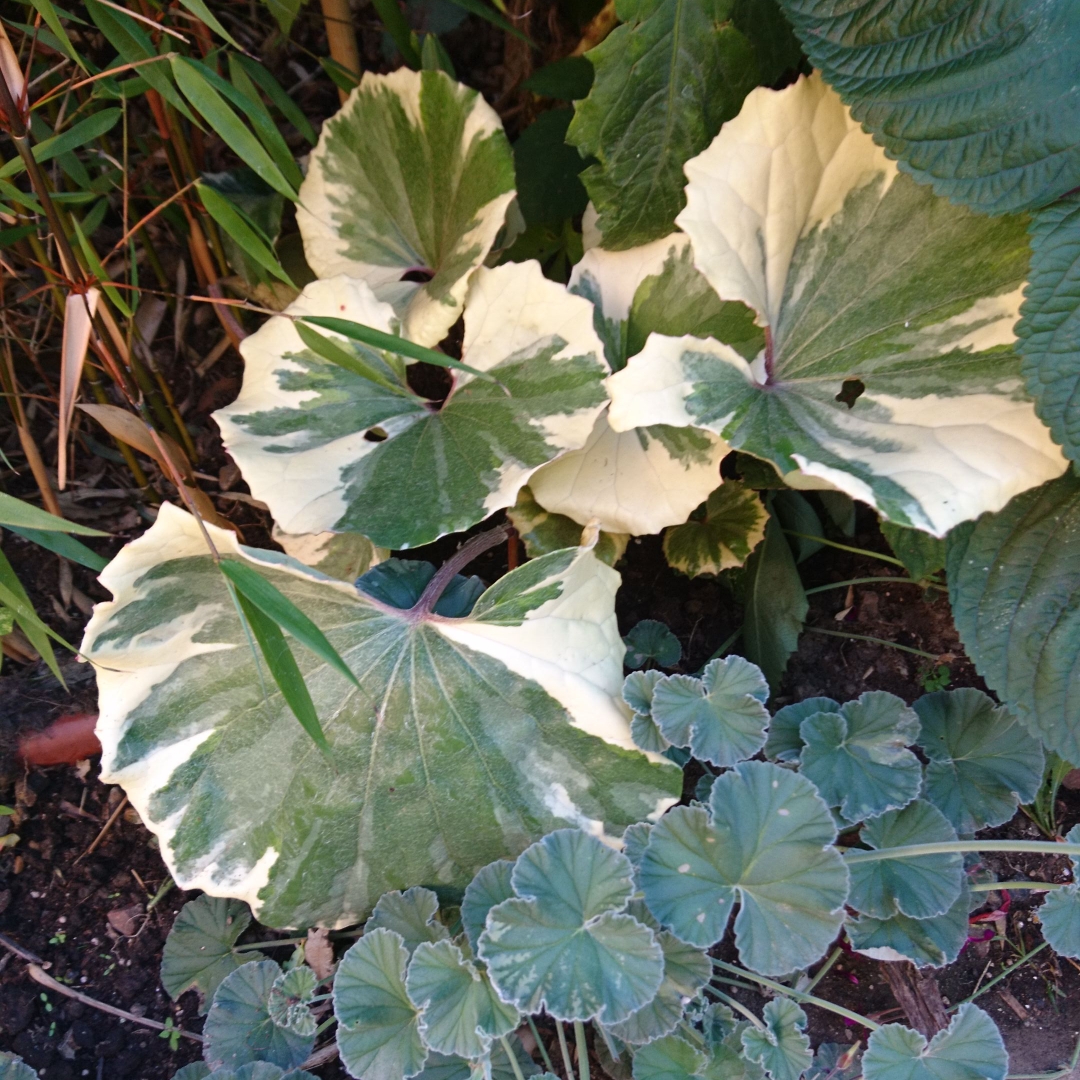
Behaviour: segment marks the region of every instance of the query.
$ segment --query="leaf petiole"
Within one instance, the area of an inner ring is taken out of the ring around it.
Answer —
[[[873,850],[845,849],[845,862],[851,865],[889,859],[911,858],[941,853],[1001,852],[1029,853],[1080,856],[1080,843],[1062,843],[1043,841],[999,840],[981,840],[975,839],[939,842]]]

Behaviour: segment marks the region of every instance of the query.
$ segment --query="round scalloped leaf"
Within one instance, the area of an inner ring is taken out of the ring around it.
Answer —
[[[313,1074],[304,1070],[291,1069],[286,1071],[271,1063],[259,1061],[246,1064],[234,1070],[226,1068],[202,1072],[195,1071],[194,1066],[189,1065],[175,1074],[172,1080],[319,1080]]]
[[[945,914],[926,919],[913,919],[900,913],[883,920],[866,915],[847,923],[845,929],[854,950],[881,961],[910,961],[919,966],[943,967],[956,961],[968,938],[971,898],[968,889],[964,886],[958,899]]]
[[[6,1052],[0,1052],[0,1080],[38,1080],[38,1075],[36,1071],[25,1063],[21,1058]]]
[[[506,900],[490,910],[478,950],[501,997],[529,1014],[545,1010],[560,1020],[598,1019],[609,1025],[625,1019],[655,997],[663,979],[663,953],[651,930],[623,911],[633,890],[630,860],[580,830],[555,831],[526,850],[515,863],[511,881],[519,898]]]
[[[694,757],[720,767],[727,767],[751,757],[764,745],[769,716],[764,704],[769,695],[769,686],[759,668],[740,656],[713,659],[703,670],[700,679],[679,675],[670,676],[657,683],[652,694],[651,716],[665,739],[675,746],[689,747]]]
[[[798,1080],[813,1061],[809,1038],[805,1033],[807,1018],[805,1012],[788,998],[776,998],[766,1004],[763,1012],[764,1030],[748,1026],[742,1033],[742,1044],[749,1059],[761,1065],[773,1080]]]
[[[419,1032],[419,1014],[406,992],[405,975],[409,955],[400,935],[386,928],[378,928],[362,937],[350,947],[340,961],[333,988],[333,1005],[338,1024],[337,1040],[342,1062],[350,1076],[371,1080],[404,1080],[421,1072],[428,1054]]]
[[[276,693],[266,696],[242,627],[194,518],[166,504],[152,529],[123,550],[101,577],[117,599],[98,606],[82,648],[98,667],[103,774],[124,787],[143,820],[157,835],[174,880],[184,889],[201,888],[246,899],[262,923],[277,926],[347,925],[365,918],[383,893],[425,882],[463,889],[478,868],[496,858],[515,855],[533,839],[570,822],[618,837],[628,824],[662,812],[681,792],[681,772],[668,761],[651,761],[633,747],[625,708],[619,700],[623,649],[612,605],[620,577],[585,549],[564,550],[523,565],[484,593],[467,619],[414,618],[272,552],[242,548],[233,533],[207,526],[219,553],[256,569],[315,621],[360,681],[359,691],[305,648],[294,649],[334,757],[329,764]]]
[[[245,376],[239,398],[215,415],[227,446],[256,497],[266,502],[279,525],[288,532],[357,531],[392,549],[414,547],[467,528],[513,502],[535,471],[561,454],[585,444],[607,399],[601,381],[607,369],[588,302],[543,277],[537,262],[478,270],[470,283],[463,349],[463,362],[498,379],[501,386],[457,370],[446,402],[436,405],[405,387],[382,353],[330,333],[334,343],[385,374],[390,388],[328,361],[303,345],[291,316],[334,316],[392,331],[392,309],[377,300],[364,283],[344,277],[312,282],[282,316],[273,317],[244,341]]]
[[[800,724],[800,736],[804,744],[800,758],[800,770],[813,782],[830,806],[838,807],[845,820],[856,822],[905,806],[918,796],[922,779],[921,762],[906,746],[916,742],[919,735],[919,718],[900,698],[883,691],[868,691],[833,712],[816,713]]]
[[[440,941],[449,938],[449,930],[436,919],[440,901],[435,893],[423,887],[412,887],[404,892],[394,890],[385,894],[378,900],[364,928],[366,934],[378,928],[385,928],[400,935],[410,956],[421,943]]]
[[[476,1063],[453,1055],[444,1055],[434,1052],[429,1053],[424,1069],[418,1075],[418,1080],[517,1080],[517,1074],[513,1068],[500,1040],[494,1044],[489,1054]],[[538,1080],[545,1080],[552,1075],[545,1073],[524,1050],[516,1035],[509,1035],[505,1041],[511,1045],[519,1069],[524,1077],[534,1077]]]
[[[1054,951],[1060,955],[1080,959],[1080,885],[1075,884],[1050,892],[1038,911],[1044,937]]]
[[[641,669],[651,662],[662,668],[670,668],[678,664],[682,656],[682,648],[678,639],[664,623],[656,620],[647,619],[638,622],[624,638],[627,648],[624,665],[632,669]]]
[[[270,1015],[268,1004],[271,991],[283,969],[272,959],[243,965],[224,978],[218,988],[204,1024],[205,1045],[204,1058],[215,1068],[236,1068],[255,1061],[265,1061],[285,1069],[298,1067],[308,1056],[314,1044],[314,1033],[301,1035],[276,1025]]]
[[[367,72],[340,111],[324,125],[300,192],[297,216],[308,264],[322,278],[343,274],[368,282],[381,298],[394,301],[409,338],[429,346],[441,341],[462,311],[469,277],[489,253],[514,194],[514,161],[498,116],[478,94],[438,71],[415,72],[404,67],[386,76]],[[404,279],[411,272],[431,278],[419,286]]]
[[[689,521],[665,530],[662,550],[670,567],[692,578],[705,574],[715,575],[743,564],[764,537],[768,514],[756,492],[733,480],[728,480],[709,495],[700,519],[695,515]]]
[[[989,687],[1047,747],[1069,761],[1080,761],[1080,496],[1080,479],[1071,473],[1039,489],[1017,497],[1000,513],[989,515],[949,536],[947,572],[953,617],[965,649]]]
[[[520,1019],[517,1009],[500,1000],[486,972],[478,970],[451,941],[446,940],[417,946],[409,966],[405,987],[409,997],[420,1012],[420,1032],[425,1045],[441,1054],[452,1054],[474,1059],[488,1052],[494,1039],[508,1034],[515,1029]]]
[[[785,974],[810,965],[824,954],[841,926],[849,879],[841,856],[831,846],[837,834],[832,817],[813,785],[805,777],[770,763],[744,762],[716,779],[710,797],[711,815],[699,807],[675,807],[654,826],[638,873],[645,900],[654,916],[684,941],[705,948],[723,938],[734,904],[740,902],[734,933],[743,965],[764,974]]]
[[[535,499],[530,488],[526,486],[519,491],[515,504],[506,510],[507,517],[524,544],[528,557],[535,558],[564,548],[579,545],[583,536],[582,526],[568,517],[545,510]],[[600,531],[594,550],[597,558],[611,566],[616,565],[623,556],[630,538],[628,534],[616,534]]]
[[[913,704],[922,726],[919,742],[930,761],[926,769],[923,795],[943,812],[959,833],[972,833],[984,828],[1000,825],[1012,818],[1018,805],[1032,802],[1042,782],[1045,763],[1042,747],[1004,707],[996,705],[987,695],[973,688],[927,694]]]
[[[667,1035],[636,1050],[633,1056],[633,1080],[689,1080],[703,1075],[709,1062],[707,1055],[677,1035]]]
[[[768,731],[764,752],[769,759],[785,762],[797,762],[804,745],[799,728],[804,720],[820,712],[839,712],[840,704],[828,697],[811,697],[781,708],[772,718]]]
[[[318,978],[312,969],[302,964],[285,972],[276,979],[270,991],[267,1001],[267,1009],[273,1024],[302,1037],[315,1036],[317,1028],[317,1022],[309,1007],[318,984]]]
[[[779,91],[758,87],[703,154],[687,162],[687,207],[677,220],[691,238],[696,264],[720,296],[748,303],[771,334],[770,348],[749,364],[735,349],[706,338],[652,335],[643,351],[607,381],[612,400],[608,421],[616,432],[653,423],[706,428],[739,449],[771,462],[783,476],[798,473],[869,503],[891,521],[943,536],[953,525],[1004,505],[1014,495],[1060,474],[1067,464],[1024,392],[1015,332],[1029,252],[1023,218],[989,218],[955,207],[901,173],[849,115],[836,94],[815,74]]]
[[[211,1075],[211,1070],[203,1061],[197,1061],[185,1066],[173,1074],[172,1080],[207,1080]],[[228,1075],[236,1075],[230,1070],[218,1070]],[[4,1060],[0,1054],[0,1061]],[[10,1079],[4,1076],[4,1080]]]
[[[880,919],[887,919],[899,913],[919,920],[943,914],[951,908],[961,894],[963,878],[962,857],[956,853],[942,853],[901,859],[886,859],[849,865],[851,887],[848,903],[857,910]],[[888,812],[867,823],[860,832],[860,839],[875,850],[927,843],[956,841],[956,832],[941,811],[926,801],[916,800],[903,809]]]
[[[948,1027],[935,1035],[928,1043],[923,1035],[899,1024],[885,1025],[872,1033],[863,1057],[863,1074],[866,1080],[1004,1080],[1008,1070],[1008,1056],[999,1031],[990,1016],[970,1002],[960,1006]]]
[[[477,949],[479,938],[485,927],[488,910],[497,904],[515,895],[511,883],[513,863],[508,860],[496,860],[479,870],[465,890],[460,909],[460,918],[474,955]]]
[[[910,0],[883,8],[869,0],[780,0],[812,60],[851,107],[853,116],[922,183],[932,184],[935,192],[988,213],[999,214],[1049,203],[1080,184],[1080,106],[1076,94],[1076,56],[1080,50],[1080,9],[1074,0],[969,0],[956,4],[919,4]]]

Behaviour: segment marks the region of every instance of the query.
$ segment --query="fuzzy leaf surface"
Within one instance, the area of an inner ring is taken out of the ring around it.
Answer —
[[[971,895],[964,887],[958,899],[945,914],[926,919],[914,919],[898,913],[885,920],[866,915],[847,922],[845,930],[855,951],[879,960],[891,962],[908,960],[918,966],[943,967],[956,961],[968,938]]]
[[[805,1033],[807,1018],[805,1012],[790,999],[778,998],[766,1003],[763,1013],[764,1031],[749,1026],[742,1034],[742,1044],[749,1059],[762,1066],[773,1080],[798,1080],[810,1065],[813,1059],[809,1038]]]
[[[365,926],[365,934],[381,927],[390,930],[400,935],[410,956],[421,943],[433,943],[449,938],[449,930],[436,918],[439,906],[438,896],[429,889],[415,886],[403,892],[397,890],[386,893],[378,900]]]

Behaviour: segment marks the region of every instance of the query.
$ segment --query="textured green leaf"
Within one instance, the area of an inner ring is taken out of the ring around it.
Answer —
[[[753,756],[764,745],[769,716],[764,704],[769,695],[768,685],[760,669],[740,656],[711,660],[697,679],[681,675],[672,675],[657,683],[652,691],[651,716],[665,739],[671,744],[689,748],[694,757],[718,767],[728,767]]]
[[[428,1053],[419,1034],[419,1013],[406,993],[405,978],[408,953],[399,934],[385,928],[378,928],[359,939],[340,960],[333,988],[334,1013],[338,1021],[337,1041],[342,1062],[350,1075],[368,1080],[405,1080],[422,1071]]]
[[[880,524],[881,530],[894,554],[903,564],[913,578],[922,580],[944,568],[946,556],[946,542],[920,530],[896,525],[882,518]]]
[[[185,904],[175,919],[164,946],[160,974],[162,985],[174,1001],[187,990],[195,987],[201,998],[201,1013],[205,1013],[222,979],[242,964],[263,960],[263,956],[255,951],[235,953],[232,947],[251,922],[251,916],[245,904],[204,894]]]
[[[660,423],[709,429],[736,448],[769,461],[796,486],[825,483],[876,507],[886,519],[942,536],[957,523],[1003,506],[1011,496],[1059,475],[1067,464],[1024,391],[1014,332],[1030,253],[1022,217],[987,217],[956,207],[911,179],[861,129],[817,74],[778,91],[759,87],[704,153],[686,163],[687,205],[677,222],[691,238],[696,264],[720,296],[749,304],[770,332],[771,346],[749,364],[735,349],[707,338],[654,335],[626,369],[611,376],[609,422],[614,431]]]
[[[923,1035],[899,1024],[885,1025],[872,1033],[863,1057],[863,1074],[866,1080],[1004,1080],[1008,1070],[1008,1056],[999,1032],[992,1019],[973,1003],[960,1006],[948,1027],[935,1035],[928,1043]]]
[[[861,1049],[858,1043],[853,1046],[835,1043],[823,1043],[817,1047],[812,1065],[806,1074],[807,1080],[855,1080],[862,1075],[861,1060]]]
[[[624,660],[625,666],[634,669],[643,668],[651,662],[662,668],[673,668],[682,658],[682,648],[678,639],[665,624],[656,620],[646,619],[636,624],[624,639],[627,646],[627,652]]]
[[[587,99],[577,102],[568,137],[582,153],[599,159],[582,177],[599,214],[598,225],[607,249],[624,249],[665,236],[684,204],[682,163],[705,148],[726,120],[735,115],[746,93],[758,82],[758,66],[751,45],[730,23],[731,0],[623,0],[615,6],[621,25],[587,55],[595,69],[595,81]]]
[[[276,1026],[302,1037],[315,1036],[318,1024],[309,1006],[318,984],[318,979],[312,969],[302,964],[285,972],[276,979],[270,991],[267,1001],[267,1008],[271,1019]]]
[[[617,837],[630,823],[661,813],[681,791],[680,770],[634,751],[624,707],[617,700],[622,683],[622,651],[612,603],[620,577],[585,550],[570,549],[527,563],[484,592],[468,619],[413,618],[277,554],[240,547],[233,533],[207,526],[222,557],[246,561],[318,624],[361,683],[359,691],[306,649],[296,656],[334,751],[333,767],[319,756],[276,693],[265,700],[246,639],[194,518],[166,504],[151,530],[126,548],[102,576],[116,600],[99,606],[82,647],[98,669],[104,774],[123,784],[182,888],[204,887],[246,898],[266,925],[348,925],[365,917],[381,894],[425,881],[462,889],[479,867],[562,825],[579,822]]]
[[[65,645],[64,640],[57,635],[38,617],[26,592],[8,559],[0,549],[0,604],[11,610],[17,623],[62,686],[66,686],[58,665],[50,640],[52,638]]]
[[[776,998],[766,1004],[763,1012],[764,1030],[749,1027],[742,1033],[742,1043],[747,1056],[753,1061],[761,1065],[773,1080],[798,1080],[810,1065],[813,1057],[809,1038],[805,1033],[807,1018],[803,1010],[788,998]]]
[[[945,914],[926,919],[914,919],[899,913],[884,920],[865,915],[846,924],[845,930],[854,950],[876,959],[886,961],[910,961],[919,966],[943,967],[956,961],[968,938],[971,895],[965,886],[957,900]]]
[[[380,298],[392,302],[403,319],[406,336],[426,346],[438,343],[461,314],[470,274],[482,263],[494,242],[514,193],[513,159],[498,116],[476,92],[456,83],[442,71],[414,72],[402,67],[388,76],[368,72],[340,112],[324,125],[301,190],[297,216],[308,263],[321,278],[344,273],[368,282]],[[423,285],[402,280],[411,271],[432,275]]]
[[[817,713],[803,720],[800,726],[800,736],[804,744],[800,758],[801,771],[814,783],[830,806],[838,807],[848,821],[857,822],[903,807],[916,798],[920,790],[922,775],[919,760],[907,747],[917,741],[920,729],[918,716],[897,696],[881,691],[869,691],[833,712]]]
[[[627,702],[635,713],[631,722],[631,734],[636,745],[645,751],[659,753],[667,749],[671,745],[664,737],[651,714],[652,695],[655,687],[666,678],[662,673],[655,670],[634,672],[627,676],[623,688],[623,700]]]
[[[564,141],[567,129],[573,117],[572,109],[562,108],[544,112],[524,130],[513,146],[517,192],[520,210],[527,224],[557,225],[568,218],[574,218],[585,210],[589,198],[578,176],[586,164],[575,148]]]
[[[424,1069],[418,1076],[418,1080],[478,1080],[489,1065],[491,1073],[491,1080],[517,1080],[517,1075],[500,1041],[495,1044],[487,1058],[477,1063],[456,1056],[439,1054],[434,1052],[429,1053]],[[511,1046],[518,1068],[525,1077],[535,1077],[539,1080],[547,1080],[552,1075],[544,1072],[525,1051],[518,1038],[511,1034],[506,1041]],[[475,1068],[479,1064],[479,1073]]]
[[[580,543],[583,533],[581,525],[565,515],[550,513],[535,500],[530,487],[526,486],[519,491],[516,503],[506,511],[508,518],[524,544],[529,558],[535,558]],[[613,567],[622,557],[630,539],[628,534],[615,534],[601,531],[594,550],[597,558]]]
[[[830,698],[822,697],[812,697],[781,708],[773,717],[770,723],[767,740],[763,749],[766,756],[772,760],[787,762],[797,761],[804,745],[800,732],[801,723],[811,716],[823,712],[839,712],[840,704]]]
[[[986,515],[950,536],[947,571],[954,620],[966,651],[987,684],[1044,745],[1069,761],[1080,761],[1080,525],[1080,479],[1071,474],[1015,498],[1001,513]]]
[[[1039,909],[1038,913],[1044,937],[1054,951],[1060,955],[1080,959],[1080,885],[1074,884],[1065,888],[1050,892]]]
[[[266,501],[280,526],[288,532],[359,531],[381,546],[399,549],[428,542],[446,533],[465,529],[512,502],[537,469],[566,451],[583,445],[607,399],[601,381],[606,371],[589,304],[542,277],[537,263],[480,269],[473,279],[465,329],[464,360],[501,381],[502,386],[456,372],[450,397],[438,408],[413,392],[393,393],[318,356],[302,344],[291,317],[334,314],[390,332],[393,313],[361,282],[344,277],[310,283],[283,316],[272,318],[242,344],[246,375],[238,401],[215,414],[229,449],[256,497]],[[380,351],[334,336],[335,343],[392,375],[386,358]]]
[[[737,481],[728,480],[709,495],[701,519],[695,515],[684,524],[668,528],[664,533],[663,550],[668,565],[692,578],[705,574],[716,575],[722,571],[743,565],[763,538],[768,515],[756,493]]]
[[[376,904],[365,926],[365,933],[381,928],[391,930],[401,937],[410,956],[421,943],[436,943],[449,937],[449,931],[437,918],[439,903],[437,895],[430,890],[422,887],[412,887],[404,892],[396,891],[385,893]]]
[[[21,1058],[6,1052],[0,1052],[0,1080],[38,1080],[38,1073],[24,1062]]]
[[[810,965],[823,954],[840,929],[849,876],[838,853],[830,846],[837,835],[830,813],[811,783],[804,777],[770,763],[744,762],[717,778],[712,789],[709,812],[699,807],[677,807],[664,816],[653,828],[638,874],[647,904],[655,917],[685,942],[706,948],[722,938],[736,902],[741,905],[735,920],[735,937],[743,965],[765,974],[784,974]]]
[[[570,56],[545,65],[535,71],[522,84],[523,88],[539,96],[571,101],[586,97],[594,82],[594,71],[590,60],[584,56]]]
[[[690,1044],[687,1040],[675,1035],[668,1035],[636,1050],[633,1059],[633,1080],[684,1080],[703,1075],[709,1058],[700,1050]]]
[[[736,28],[750,40],[758,59],[760,70],[760,84],[768,86],[776,84],[785,74],[799,68],[802,57],[802,48],[790,24],[781,10],[776,0],[735,0],[732,12],[732,20]]]
[[[654,998],[663,981],[663,953],[651,930],[623,911],[633,890],[630,860],[580,830],[556,830],[524,851],[515,864],[511,881],[517,897],[506,900],[490,910],[478,950],[501,997],[528,1013],[544,1011],[561,1020],[597,1018],[607,1025],[624,1020]]]
[[[1080,184],[1080,106],[1075,93],[1075,58],[1080,48],[1080,9],[1075,0],[963,0],[959,3],[922,4],[909,0],[883,7],[868,0],[781,0],[813,62],[840,93],[854,115],[905,168],[942,195],[993,214],[1047,204]]]
[[[922,732],[919,741],[929,759],[924,782],[924,797],[941,809],[959,833],[971,833],[1009,821],[1019,805],[1032,802],[1041,784],[1045,765],[1042,747],[1004,707],[999,707],[981,691],[966,688],[927,695],[917,700],[913,707],[921,722]]]
[[[475,955],[480,935],[484,930],[488,911],[497,904],[515,895],[511,883],[513,863],[508,860],[496,860],[479,870],[465,890],[460,910],[462,924]]]
[[[205,1044],[204,1057],[215,1068],[235,1068],[257,1061],[265,1061],[285,1069],[297,1067],[306,1059],[314,1043],[314,1033],[302,1036],[277,1026],[269,1015],[268,1002],[273,985],[283,970],[273,960],[263,960],[255,963],[243,965],[225,977],[218,987],[204,1025]]]

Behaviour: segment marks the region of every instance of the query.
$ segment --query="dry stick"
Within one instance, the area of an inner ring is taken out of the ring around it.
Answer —
[[[98,847],[111,827],[115,822],[125,807],[128,803],[128,797],[125,795],[122,799],[88,848],[78,857],[72,865],[76,864],[89,855]]]
[[[181,1036],[199,1043],[206,1043],[203,1036],[183,1029],[177,1028],[139,1016],[125,1010],[104,1003],[60,983],[51,977],[37,963],[28,963],[27,972],[35,982],[55,992],[111,1015],[160,1031],[176,1032]]]
[[[339,1050],[335,1041],[312,1053],[299,1067],[302,1070],[310,1070],[319,1067],[328,1063],[338,1056]]]
[[[0,934],[0,943],[13,954],[32,963],[45,964],[43,960],[5,935]]]
[[[321,0],[321,7],[325,25],[329,50],[331,59],[359,79],[362,72],[362,67],[355,30],[353,24],[349,0]],[[339,96],[343,105],[348,95],[346,91],[339,88]]]

